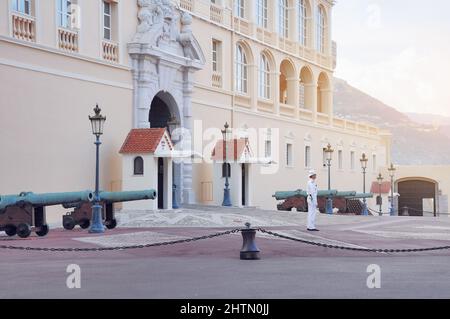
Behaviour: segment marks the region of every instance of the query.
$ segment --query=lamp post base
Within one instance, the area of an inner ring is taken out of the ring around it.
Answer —
[[[102,206],[98,204],[96,204],[92,206],[92,224],[89,230],[89,233],[103,233],[105,232],[105,228],[103,224],[102,211]]]
[[[331,198],[327,198],[326,205],[326,213],[332,215],[333,213],[333,202]]]
[[[393,207],[391,207],[390,210],[390,216],[395,216],[395,211]]]
[[[222,206],[229,207],[233,206],[232,205],[231,202],[230,193],[230,189],[226,188],[224,190],[224,196]]]
[[[363,208],[362,215],[364,216],[368,216],[368,210],[367,203],[363,203]]]

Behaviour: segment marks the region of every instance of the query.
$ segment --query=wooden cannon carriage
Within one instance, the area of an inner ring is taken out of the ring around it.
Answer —
[[[117,226],[117,222],[115,218],[115,214],[114,203],[150,199],[156,199],[156,191],[151,189],[150,190],[119,192],[99,192],[100,205],[103,207],[102,212],[102,216],[104,221],[104,225],[109,229],[113,229]],[[74,202],[63,205],[64,208],[69,209],[75,209],[63,216],[62,224],[65,229],[72,230],[77,225],[84,229],[88,228],[90,226],[90,222],[92,218],[92,211],[93,201],[82,201],[78,202]]]
[[[324,190],[320,190],[318,193],[318,208],[321,213],[326,213],[326,204],[327,198],[332,198],[333,202],[333,208],[338,209],[338,214],[349,214],[358,215],[362,213],[362,207],[361,199],[373,197],[373,194],[358,194],[354,191],[344,191],[330,190],[332,191]],[[307,196],[307,192],[302,190],[297,190],[295,191],[286,191],[276,192],[273,196],[276,200],[283,201],[277,205],[277,209],[281,211],[290,211],[295,208],[299,211],[304,212],[308,211],[308,206],[306,198]]]
[[[40,194],[36,194],[29,192],[24,192],[17,195],[8,195],[0,196],[0,231],[4,231],[9,236],[17,235],[22,238],[29,237],[33,229],[38,236],[43,236],[47,235],[49,228],[46,222],[46,214],[45,210],[46,206],[51,206],[65,204],[77,201],[91,202],[95,195],[90,191],[82,192],[54,193]]]

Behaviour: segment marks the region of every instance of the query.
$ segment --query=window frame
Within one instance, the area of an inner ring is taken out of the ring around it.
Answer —
[[[58,27],[68,29],[73,29],[72,26],[72,13],[71,6],[74,4],[72,0],[56,0],[57,2],[57,23]]]
[[[316,26],[316,50],[320,53],[324,54],[325,53],[326,29],[326,23],[325,18],[326,16],[324,7],[320,4],[317,9]]]
[[[306,0],[299,0],[298,7],[297,17],[298,21],[298,41],[301,45],[306,47],[307,45],[308,33],[308,9],[306,4]]]
[[[247,55],[243,46],[239,43],[236,44],[235,55],[236,55],[235,60],[235,91],[239,93],[247,95],[248,93],[248,60]]]
[[[279,0],[279,29],[279,35],[285,38],[289,38],[289,5],[288,0]]]
[[[293,143],[291,142],[286,142],[285,152],[286,160],[286,167],[290,168],[294,167],[293,148]]]
[[[304,167],[307,169],[311,168],[311,145],[305,145],[304,163]]]
[[[236,16],[242,19],[245,19],[246,12],[245,3],[246,0],[235,0],[235,4],[234,11],[235,16]]]
[[[268,29],[268,0],[257,0],[256,6],[257,12],[257,25],[262,28]]]
[[[13,0],[12,3],[12,10],[21,14],[28,15],[32,16],[32,5],[31,0]]]
[[[271,98],[271,73],[270,62],[266,54],[262,53],[260,56],[259,66],[258,89],[258,97],[263,99],[270,100]]]
[[[144,168],[144,160],[142,156],[136,156],[133,160],[133,175],[136,176],[144,176],[145,169]],[[139,164],[140,162],[141,167],[137,167],[139,166],[137,164],[139,160],[140,161]],[[140,170],[138,169],[140,168]]]
[[[103,34],[103,38],[104,40],[113,41],[113,27],[112,29],[113,21],[113,5],[111,2],[103,0],[102,9],[103,9],[102,14],[103,25],[102,26]],[[106,17],[110,18],[109,19],[109,26],[106,26]],[[105,36],[105,31],[109,31],[109,38]],[[109,7],[109,13],[106,13],[106,7]]]

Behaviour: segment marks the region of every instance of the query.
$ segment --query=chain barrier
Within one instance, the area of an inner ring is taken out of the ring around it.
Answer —
[[[426,248],[404,249],[385,249],[367,248],[363,248],[343,246],[327,244],[297,238],[284,235],[261,228],[256,229],[261,232],[277,237],[294,241],[300,242],[305,244],[334,249],[346,250],[366,252],[396,253],[421,252],[430,251],[445,250],[450,249],[450,246],[445,246]]]
[[[28,251],[63,252],[90,252],[115,251],[133,249],[140,249],[153,247],[173,245],[204,240],[241,232],[243,229],[238,228],[235,229],[208,235],[164,242],[134,245],[124,246],[85,248],[59,248],[37,247],[9,246],[11,245],[0,245],[0,249]],[[256,228],[256,230],[262,233],[289,240],[303,243],[309,245],[333,249],[367,252],[392,253],[402,253],[419,252],[445,250],[450,249],[450,246],[442,246],[427,248],[401,249],[388,249],[366,248],[351,247],[345,246],[326,244],[289,236],[281,234],[261,228]]]
[[[184,239],[162,242],[158,243],[154,243],[135,245],[123,246],[107,247],[85,248],[56,248],[34,247],[8,246],[10,245],[0,245],[0,249],[18,250],[33,251],[40,251],[63,252],[88,252],[111,251],[133,249],[139,249],[151,247],[172,245],[191,242],[213,238],[227,235],[239,232],[242,230],[240,229],[234,229],[232,230],[226,231],[208,235]]]

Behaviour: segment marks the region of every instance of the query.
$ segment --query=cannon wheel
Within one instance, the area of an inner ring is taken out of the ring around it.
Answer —
[[[6,225],[5,229],[5,233],[9,236],[11,237],[15,235],[16,235],[17,231],[17,230],[16,226],[12,225]]]
[[[69,230],[73,230],[75,226],[75,222],[73,218],[70,216],[65,216],[65,218],[63,220],[63,225],[64,229]]]
[[[36,231],[36,234],[41,237],[46,236],[48,234],[49,230],[49,226],[46,224],[41,226],[39,231]]]
[[[90,225],[90,220],[88,219],[82,219],[79,224],[82,229],[87,229]]]
[[[110,220],[112,221],[108,221],[110,222],[106,224],[106,226],[108,229],[112,229],[116,228],[117,224],[117,220],[115,219]]]
[[[17,235],[22,238],[26,238],[30,236],[31,232],[31,228],[29,224],[25,223],[22,223],[17,226]]]

